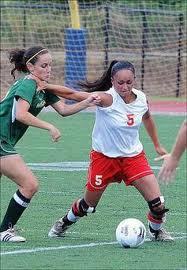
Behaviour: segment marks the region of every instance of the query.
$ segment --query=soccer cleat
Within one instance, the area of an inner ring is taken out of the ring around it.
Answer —
[[[162,228],[158,230],[157,231],[152,229],[149,226],[149,235],[151,240],[154,241],[174,241],[174,238],[171,237],[170,233],[165,230]]]
[[[65,216],[64,218],[62,218],[55,222],[55,223],[50,230],[48,234],[49,237],[63,237],[65,236],[65,232],[74,222],[69,221]]]
[[[11,228],[5,231],[1,232],[0,233],[0,241],[3,242],[25,242],[26,240],[25,238],[16,234],[16,230],[13,228]]]

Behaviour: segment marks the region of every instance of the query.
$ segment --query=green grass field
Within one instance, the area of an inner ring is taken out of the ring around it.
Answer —
[[[56,219],[64,215],[71,204],[77,197],[82,197],[86,178],[86,170],[77,171],[73,170],[65,171],[58,167],[54,168],[49,166],[43,169],[36,166],[35,171],[40,183],[40,190],[37,194],[19,222],[17,227],[23,230],[21,234],[27,238],[27,242],[21,244],[15,243],[1,243],[1,269],[35,269],[43,269],[47,270],[64,269],[144,269],[183,270],[187,268],[186,243],[186,161],[184,154],[177,172],[176,181],[167,186],[160,186],[166,201],[166,205],[170,210],[167,219],[166,227],[176,239],[174,243],[155,243],[147,240],[142,246],[136,249],[123,249],[116,243],[115,230],[119,222],[124,219],[130,217],[138,218],[146,225],[147,204],[133,187],[126,187],[122,184],[109,186],[97,208],[97,212],[82,219],[68,231],[67,236],[61,239],[49,239],[47,235],[50,228]],[[81,113],[63,119],[53,113],[41,113],[40,118],[55,123],[62,132],[62,140],[57,143],[51,143],[48,132],[31,128],[16,147],[27,163],[42,163],[79,162],[88,161],[89,151],[91,144],[91,134],[94,118],[93,113]],[[160,139],[163,145],[170,150],[180,125],[184,117],[180,116],[160,116],[154,116],[157,125]],[[1,185],[1,220],[12,194],[16,191],[16,186],[6,178],[2,176]],[[153,161],[156,154],[150,140],[142,126],[141,138],[151,165],[157,175],[160,164]]]

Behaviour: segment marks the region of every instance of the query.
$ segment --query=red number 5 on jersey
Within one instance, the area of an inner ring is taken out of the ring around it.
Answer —
[[[128,125],[131,126],[134,124],[134,114],[127,114],[128,121],[127,122]]]

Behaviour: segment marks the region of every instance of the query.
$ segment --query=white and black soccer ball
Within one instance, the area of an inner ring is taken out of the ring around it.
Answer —
[[[133,218],[127,218],[129,219],[125,219],[118,224],[116,231],[116,238],[118,242],[122,247],[129,248],[134,248],[139,246],[143,244],[145,240],[146,234],[146,229],[144,225],[140,220]]]

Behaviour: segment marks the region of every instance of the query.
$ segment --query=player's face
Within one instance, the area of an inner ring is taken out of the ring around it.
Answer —
[[[51,75],[51,70],[52,58],[50,54],[48,53],[40,55],[39,55],[37,60],[34,64],[28,63],[30,64],[28,68],[32,75],[36,76],[37,77],[41,80],[46,81],[48,81]]]
[[[123,69],[122,69],[115,74],[112,79],[112,83],[115,89],[120,96],[125,97],[131,94],[135,79],[134,76],[133,72],[131,70]]]

